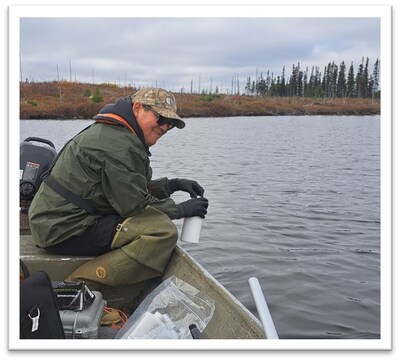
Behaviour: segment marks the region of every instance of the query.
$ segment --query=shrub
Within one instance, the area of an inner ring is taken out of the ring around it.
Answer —
[[[33,106],[37,106],[38,105],[36,101],[32,100],[27,100],[26,103]]]
[[[103,102],[103,97],[101,95],[99,88],[96,88],[96,89],[92,97],[92,101],[95,103],[99,103]]]

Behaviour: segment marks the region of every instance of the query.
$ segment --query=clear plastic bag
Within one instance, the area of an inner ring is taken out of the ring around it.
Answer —
[[[215,302],[204,293],[176,277],[172,276],[159,285],[154,291],[149,294],[131,316],[125,325],[118,333],[115,338],[120,339],[192,339],[188,325],[195,324],[202,333],[214,314],[215,306]]]

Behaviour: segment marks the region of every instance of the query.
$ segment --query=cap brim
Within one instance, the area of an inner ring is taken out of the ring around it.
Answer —
[[[180,129],[184,128],[186,124],[185,123],[174,111],[168,109],[162,108],[160,108],[156,106],[152,106],[152,110],[153,108],[157,113],[166,118],[174,120],[176,124],[176,127]]]

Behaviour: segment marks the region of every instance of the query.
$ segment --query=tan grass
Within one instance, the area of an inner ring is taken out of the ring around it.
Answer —
[[[175,93],[178,105],[178,113],[183,117],[211,117],[234,116],[267,115],[321,115],[336,114],[351,115],[380,114],[380,101],[368,99],[323,99],[292,97],[264,97],[244,96],[187,94]],[[113,84],[103,84],[97,85],[69,82],[49,82],[45,83],[21,83],[20,90],[20,119],[91,119],[105,104],[114,102],[117,98],[133,94],[136,90],[132,88],[121,88]],[[94,103],[88,94],[93,94],[98,87],[104,102]]]

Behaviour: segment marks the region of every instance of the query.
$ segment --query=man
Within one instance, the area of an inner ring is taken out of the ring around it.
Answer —
[[[161,275],[164,271],[177,241],[178,233],[175,225],[171,220],[186,217],[199,216],[205,218],[209,201],[204,197],[204,189],[195,181],[184,179],[152,179],[149,147],[153,146],[159,139],[174,128],[183,129],[186,123],[176,114],[175,96],[161,88],[145,88],[126,98],[120,98],[113,104],[108,104],[94,117],[95,123],[85,129],[66,144],[58,155],[31,204],[29,215],[32,237],[38,246],[56,254],[97,256],[76,269],[66,280],[70,281],[83,280],[93,286],[93,282],[115,286],[130,284]],[[187,191],[192,198],[178,205],[169,197],[176,191]]]

